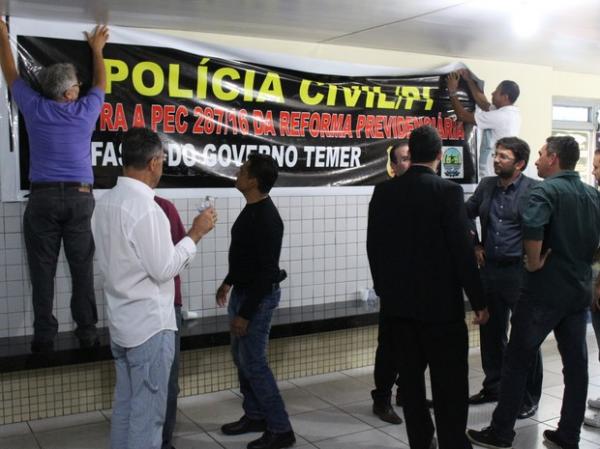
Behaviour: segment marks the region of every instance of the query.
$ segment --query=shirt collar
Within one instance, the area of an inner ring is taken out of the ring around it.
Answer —
[[[580,176],[579,172],[572,170],[562,170],[544,179],[546,180],[563,177],[568,178],[576,178],[580,179]]]
[[[140,181],[133,178],[124,176],[120,176],[117,180],[117,186],[121,186],[132,189],[141,194],[151,199],[154,199],[155,194],[154,190],[144,183]]]
[[[435,174],[435,173],[432,169],[427,166],[423,165],[418,165],[414,164],[409,167],[408,171],[414,172],[417,173],[424,173]]]
[[[497,187],[501,189],[505,189],[508,190],[512,188],[513,189],[518,189],[518,188],[521,183],[523,178],[523,174],[521,172],[518,177],[514,180],[505,188],[502,186],[501,182],[500,177],[498,177],[497,182]]]

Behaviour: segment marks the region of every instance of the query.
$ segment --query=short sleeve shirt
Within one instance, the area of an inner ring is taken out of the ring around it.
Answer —
[[[98,88],[91,88],[87,94],[72,102],[58,102],[47,98],[31,88],[19,77],[11,87],[11,93],[24,118],[29,139],[30,155],[30,167],[29,178],[31,182],[46,182],[69,181],[93,183],[93,175],[91,161],[91,137],[104,100],[104,92]]]

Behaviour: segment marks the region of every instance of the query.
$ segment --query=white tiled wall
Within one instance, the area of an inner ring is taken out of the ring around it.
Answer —
[[[367,209],[370,195],[348,196],[277,196],[273,198],[284,221],[285,229],[280,265],[288,272],[289,277],[282,285],[281,307],[308,305],[357,299],[356,291],[372,285],[366,254]],[[22,232],[22,217],[26,203],[0,203],[0,337],[27,335],[32,333],[32,312],[30,283]],[[230,229],[243,206],[243,197],[217,198],[216,206],[220,219],[215,229],[200,242],[198,255],[182,277],[184,308],[200,311],[205,317],[225,313],[225,309],[217,309],[214,300],[215,291],[226,274]],[[62,251],[56,276],[55,313],[60,325],[60,331],[72,330],[73,326],[69,307],[71,287],[69,270]],[[199,199],[173,200],[187,229],[189,226]],[[101,280],[97,274],[95,280],[100,326],[105,326],[104,300],[101,288]]]

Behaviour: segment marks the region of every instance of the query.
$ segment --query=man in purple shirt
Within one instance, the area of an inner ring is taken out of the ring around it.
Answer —
[[[82,347],[90,347],[97,344],[96,326],[97,318],[93,280],[93,260],[94,246],[90,225],[94,204],[92,190],[93,178],[90,145],[91,137],[104,100],[106,79],[103,54],[103,49],[108,39],[108,29],[104,26],[98,26],[92,34],[86,34],[93,56],[93,80],[91,89],[84,96],[80,96],[81,83],[72,64],[54,64],[43,69],[38,76],[43,93],[33,90],[19,77],[10,45],[6,23],[0,20],[0,62],[4,76],[13,98],[24,118],[30,145],[30,194],[23,221],[24,234],[32,286],[32,297],[34,312],[34,336],[31,346],[32,352],[47,352],[53,349],[58,323],[52,312],[57,261],[62,240],[72,276],[71,312],[77,326],[75,333]]]
[[[182,322],[182,316],[181,311],[182,303],[181,282],[180,275],[174,277],[175,290],[174,301],[176,321],[178,330],[175,334],[175,349],[173,363],[170,373],[167,396],[167,406],[163,431],[163,438],[162,449],[175,449],[172,445],[173,434],[176,422],[177,402],[177,397],[179,393],[179,386],[178,382],[180,353],[180,342]],[[175,245],[186,236],[187,232],[181,220],[181,218],[174,204],[170,201],[159,196],[155,196],[155,202],[162,208],[170,223],[172,243]]]

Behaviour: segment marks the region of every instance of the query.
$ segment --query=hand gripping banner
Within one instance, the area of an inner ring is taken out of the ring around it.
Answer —
[[[121,171],[120,138],[131,127],[145,126],[161,134],[165,145],[165,166],[160,188],[232,187],[237,170],[250,154],[257,152],[271,155],[281,167],[277,187],[349,186],[373,185],[389,177],[388,152],[394,141],[407,138],[415,127],[430,125],[437,128],[445,144],[440,175],[464,184],[476,184],[475,157],[471,149],[471,131],[455,120],[445,83],[450,68],[406,74],[397,69],[374,67],[370,76],[368,66],[341,64],[327,74],[328,62],[298,58],[291,64],[289,56],[238,50],[233,55],[210,47],[198,48],[186,40],[129,30],[119,42],[109,41],[104,51],[108,81],[105,101],[91,141],[90,156],[94,171],[96,188],[112,188]],[[86,41],[21,33],[16,35],[20,75],[33,86],[37,86],[36,74],[41,67],[57,62],[71,62],[77,67],[84,94],[91,83],[91,55]],[[29,158],[25,126],[18,126],[21,188],[26,190]],[[464,97],[462,101],[471,111],[475,105],[470,98]]]

